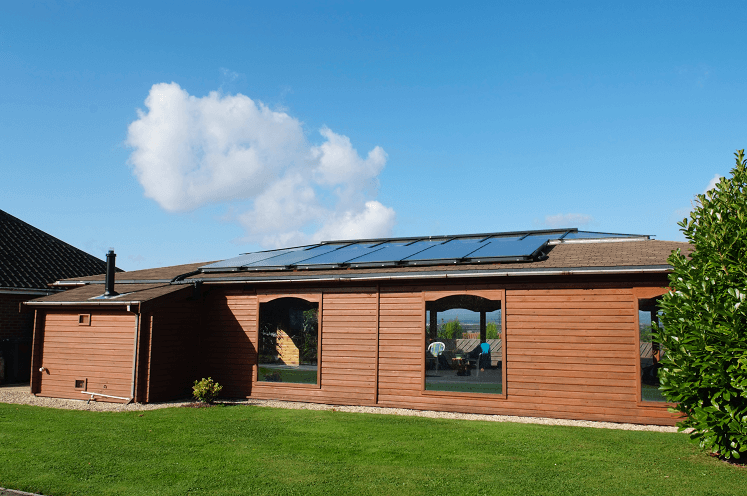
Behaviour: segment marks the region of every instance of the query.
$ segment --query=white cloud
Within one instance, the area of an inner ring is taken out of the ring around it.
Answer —
[[[266,246],[282,246],[325,239],[385,236],[391,234],[396,212],[374,200],[378,187],[378,176],[386,164],[387,154],[378,145],[362,158],[346,136],[340,135],[325,127],[320,130],[323,142],[316,147],[307,140],[300,121],[282,111],[274,111],[244,95],[224,95],[217,91],[200,98],[190,95],[176,83],[161,83],[153,86],[145,102],[148,111],[138,110],[138,119],[129,125],[127,143],[133,150],[129,159],[134,171],[146,194],[169,212],[189,211],[207,204],[251,200],[252,206],[248,211],[232,216],[246,229],[248,241],[257,241]]]
[[[132,262],[136,264],[140,264],[145,261],[146,261],[146,259],[142,254],[139,254],[135,255],[128,255],[128,259]]]
[[[593,221],[593,219],[590,215],[574,213],[550,215],[545,217],[543,224],[551,228],[566,227],[575,227],[583,225],[587,225]]]
[[[669,218],[669,222],[675,224],[679,222],[685,218],[689,218],[690,214],[699,202],[696,197],[691,203],[690,207],[682,207],[677,209],[671,214]],[[722,176],[717,173],[711,179],[705,189],[704,189],[702,194],[707,194],[707,192],[714,188],[723,176]]]
[[[712,179],[709,182],[703,193],[704,194],[706,194],[709,190],[713,189],[720,180],[723,177],[716,173]]]

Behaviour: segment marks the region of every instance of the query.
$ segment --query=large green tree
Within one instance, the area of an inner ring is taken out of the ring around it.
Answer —
[[[729,178],[721,178],[714,188],[697,197],[693,212],[678,225],[694,250],[688,256],[678,251],[670,255],[669,262],[674,268],[670,276],[671,291],[661,299],[662,314],[656,337],[665,350],[659,373],[662,393],[685,416],[679,427],[692,429],[691,438],[702,446],[728,459],[742,457],[747,451],[747,305],[745,299],[747,292],[747,161],[744,157],[744,150],[737,150],[736,165]]]

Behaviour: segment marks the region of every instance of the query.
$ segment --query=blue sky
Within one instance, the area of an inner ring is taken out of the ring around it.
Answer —
[[[687,214],[695,194],[703,193],[716,175],[728,175],[736,148],[747,148],[747,121],[744,117],[747,42],[739,23],[747,11],[743,2],[621,2],[611,7],[599,2],[256,2],[128,2],[116,7],[106,2],[49,2],[0,3],[0,209],[102,259],[108,247],[117,250],[117,265],[127,270],[228,258],[244,252],[323,239],[372,236],[407,236],[507,231],[565,226],[588,230],[653,234],[659,239],[683,240],[676,223]]]

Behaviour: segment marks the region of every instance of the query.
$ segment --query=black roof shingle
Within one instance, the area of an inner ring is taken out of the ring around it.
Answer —
[[[54,237],[5,212],[0,209],[0,288],[33,289],[46,289],[47,285],[61,279],[102,274],[107,270],[105,262]]]

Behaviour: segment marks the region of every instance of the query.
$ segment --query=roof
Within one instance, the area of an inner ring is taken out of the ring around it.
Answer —
[[[403,278],[432,277],[439,274],[455,277],[497,276],[504,275],[516,276],[525,275],[555,275],[563,273],[600,272],[614,273],[647,272],[668,272],[672,269],[666,260],[673,251],[680,249],[685,254],[690,253],[691,247],[688,243],[643,239],[636,241],[561,243],[547,247],[547,257],[541,260],[530,262],[496,263],[479,264],[473,263],[455,263],[438,265],[371,268],[339,268],[324,270],[262,271],[243,272],[205,273],[185,278],[185,282],[199,280],[208,283],[245,281],[254,283],[279,281],[327,279]]]
[[[333,266],[323,269],[311,269],[235,271],[227,268],[222,272],[199,269],[211,263],[196,263],[121,273],[117,273],[115,289],[120,293],[135,292],[134,288],[140,288],[133,296],[127,296],[127,300],[144,301],[162,296],[190,283],[223,284],[237,283],[258,284],[283,282],[402,279],[421,279],[437,277],[461,278],[472,277],[563,275],[578,273],[667,273],[672,269],[666,260],[673,251],[679,249],[687,255],[691,250],[689,243],[652,240],[647,237],[617,237],[594,239],[577,237],[569,240],[555,240],[543,247],[543,257],[532,261],[479,263],[468,262],[360,268]],[[34,301],[40,302],[86,302],[102,293],[103,275],[59,281],[60,286],[89,285],[83,288]],[[115,299],[123,302],[124,295]]]
[[[158,283],[171,282],[172,279],[181,275],[196,272],[198,268],[210,262],[194,263],[124,272],[118,272],[115,278],[115,283],[118,285],[130,282],[143,283],[153,282]],[[86,277],[71,277],[57,281],[53,286],[62,286],[67,287],[93,283],[104,283],[105,279],[105,274],[99,274]]]
[[[140,283],[138,284],[119,284],[115,286],[120,295],[107,298],[101,298],[105,288],[100,284],[91,284],[29,301],[24,304],[31,306],[51,306],[69,304],[99,306],[121,306],[139,304],[181,291],[191,291],[188,286],[165,283]]]
[[[435,265],[416,265],[369,268],[334,267],[327,269],[206,272],[199,269],[212,262],[196,263],[118,273],[116,277],[115,289],[120,295],[113,298],[96,299],[103,294],[104,275],[67,279],[55,284],[68,287],[83,286],[65,292],[33,300],[26,304],[33,306],[74,305],[82,306],[93,305],[108,306],[112,305],[143,304],[184,290],[185,295],[191,290],[187,285],[198,283],[209,284],[225,284],[238,283],[255,284],[289,282],[406,279],[491,277],[510,276],[545,276],[593,273],[619,274],[634,273],[667,273],[672,269],[667,260],[672,251],[679,250],[688,255],[693,248],[688,243],[652,240],[645,237],[557,240],[545,246],[543,252],[544,256],[534,261],[481,263],[466,262]]]
[[[0,209],[0,289],[48,289],[47,285],[63,278],[86,276],[103,273],[106,269],[105,262],[54,237],[5,212]]]
[[[310,269],[404,267],[458,263],[527,262],[538,261],[544,259],[549,246],[563,242],[579,242],[629,240],[646,240],[651,238],[647,235],[623,234],[580,231],[576,228],[458,235],[426,236],[403,238],[385,238],[341,241],[327,241],[312,245],[249,253],[201,267],[203,272]]]

